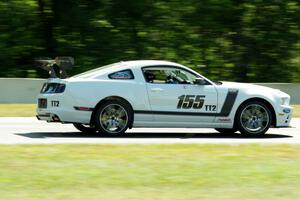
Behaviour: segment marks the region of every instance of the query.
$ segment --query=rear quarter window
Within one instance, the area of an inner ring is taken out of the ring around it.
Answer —
[[[127,80],[134,79],[134,76],[131,70],[129,69],[125,70],[119,71],[109,74],[108,77],[111,79]]]

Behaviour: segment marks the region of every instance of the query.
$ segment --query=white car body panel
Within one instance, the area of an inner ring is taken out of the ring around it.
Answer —
[[[177,105],[178,97],[185,94],[188,95],[193,95],[204,94],[206,95],[205,99],[210,102],[210,104],[217,105],[217,93],[216,88],[212,85],[205,85],[201,86],[197,85],[187,85],[175,84],[177,85],[169,84],[153,84],[147,83],[146,85],[148,93],[150,105],[151,105],[151,110],[158,111],[165,111],[174,112],[178,111],[177,107],[173,105]],[[212,123],[216,117],[213,116],[199,116],[195,117],[195,116],[184,115],[179,118],[175,115],[172,116],[166,115],[155,114],[154,117],[156,121],[162,121],[168,123],[194,123],[198,124],[205,123]],[[180,110],[186,112],[195,112],[199,111],[200,112],[207,113],[210,111],[205,111],[203,105],[202,109],[198,109]],[[211,113],[215,113],[218,111],[211,111]]]
[[[234,124],[235,115],[240,105],[249,99],[254,98],[258,98],[263,99],[269,103],[275,111],[276,119],[274,126],[279,127],[285,127],[289,126],[293,109],[289,105],[290,96],[278,90],[256,85],[240,83],[226,82],[220,85],[214,83],[192,70],[181,65],[175,63],[164,61],[130,61],[115,64],[111,67],[66,79],[49,79],[47,83],[62,83],[66,84],[66,90],[62,93],[46,94],[39,94],[38,99],[47,99],[47,108],[37,108],[38,118],[42,120],[53,121],[53,115],[57,116],[62,123],[75,123],[90,124],[93,111],[100,101],[108,97],[117,97],[125,99],[132,106],[134,113],[133,127],[181,127],[200,128],[204,127],[215,128],[232,128]],[[200,77],[204,78],[210,85],[183,84],[165,84],[147,83],[143,74],[142,68],[150,66],[172,66],[184,69],[196,74]],[[204,106],[200,109],[177,109],[178,99],[180,95],[205,95]],[[127,80],[111,79],[107,75],[126,69],[130,69],[134,75],[134,79]],[[79,107],[91,108],[91,110],[85,111],[73,109]],[[216,110],[206,110],[205,107],[212,105],[216,106]],[[51,101],[59,101],[59,107],[51,106]],[[282,98],[287,98],[285,104],[282,104]],[[284,113],[284,109],[289,109],[288,113]]]

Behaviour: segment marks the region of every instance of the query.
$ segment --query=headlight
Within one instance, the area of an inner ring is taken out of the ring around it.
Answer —
[[[281,105],[289,105],[290,98],[286,97],[281,97]]]

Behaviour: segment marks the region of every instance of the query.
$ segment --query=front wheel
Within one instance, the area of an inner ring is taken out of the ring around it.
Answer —
[[[109,136],[120,136],[125,134],[125,132],[128,128],[133,119],[131,106],[126,102],[121,100],[110,100],[112,101],[107,101],[102,104],[96,112],[95,119],[96,128],[100,131],[99,132]]]
[[[252,101],[242,105],[242,106],[239,110],[236,117],[238,128],[241,133],[242,134],[248,137],[260,137],[264,135],[271,125],[272,117],[270,109],[264,103],[257,101]]]

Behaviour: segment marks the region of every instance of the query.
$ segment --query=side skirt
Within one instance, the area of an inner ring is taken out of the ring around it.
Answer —
[[[142,121],[136,121],[133,123],[133,127],[136,128],[232,128],[233,126],[233,124],[229,123],[214,123],[216,122],[210,123],[188,123],[186,122],[183,124],[176,122],[166,122]]]

